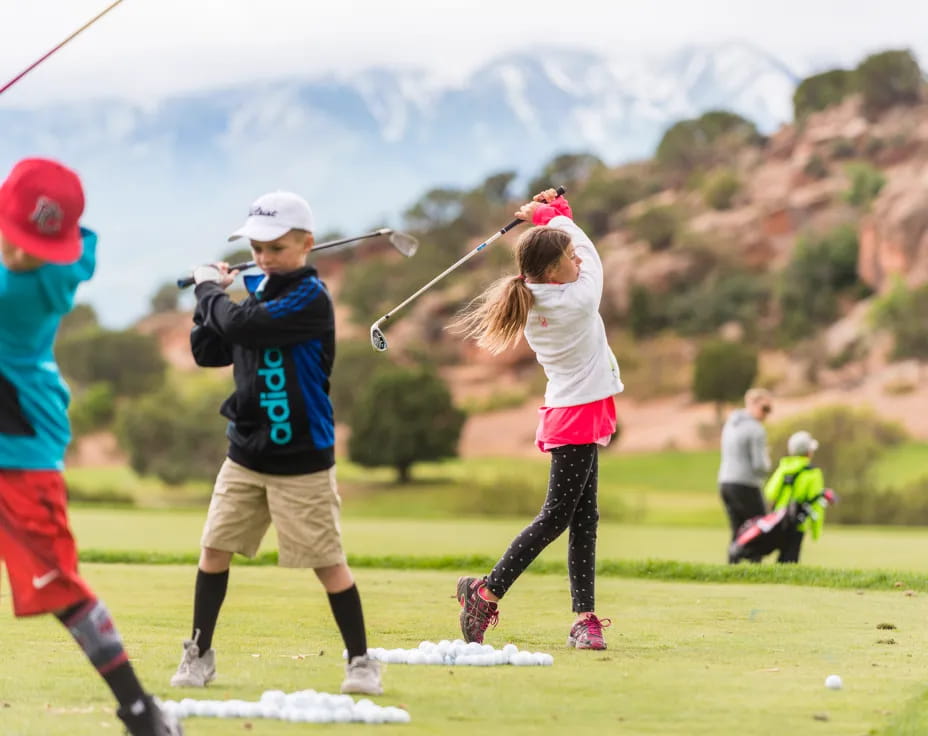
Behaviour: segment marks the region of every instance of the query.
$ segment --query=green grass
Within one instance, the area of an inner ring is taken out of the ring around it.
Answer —
[[[478,555],[497,558],[530,518],[490,519],[431,519],[421,520],[359,517],[348,511],[343,517],[343,533],[346,550],[358,556],[398,555],[428,557]],[[71,511],[72,524],[82,550],[197,554],[206,508],[196,510],[137,510],[78,508]],[[911,572],[923,572],[928,558],[928,536],[919,528],[844,527],[827,524],[819,542],[806,541],[803,546],[803,566],[849,569],[894,569]],[[598,543],[598,560],[670,560],[708,564],[724,562],[728,536],[720,507],[715,508],[716,526],[704,528],[669,527],[600,523]],[[539,557],[541,562],[562,562],[566,556],[566,534],[562,536]],[[276,549],[276,538],[271,528],[262,549]]]
[[[873,469],[873,477],[882,486],[901,486],[928,475],[928,444],[910,442],[891,449],[875,462]]]
[[[347,516],[381,519],[388,518],[459,519],[465,517],[483,517],[488,514],[526,517],[534,513],[546,493],[548,460],[539,454],[538,458],[480,458],[421,464],[414,467],[414,481],[406,484],[396,484],[391,468],[368,469],[340,460],[337,474]],[[601,454],[599,496],[602,519],[609,521],[659,526],[716,526],[722,517],[716,482],[718,455],[716,451],[694,452],[663,452],[624,454],[619,451],[606,451]],[[124,498],[144,508],[202,507],[210,494],[210,482],[190,483],[180,487],[170,487],[153,478],[140,478],[127,468],[82,468],[65,471],[80,503],[97,497],[107,505]],[[903,485],[925,474],[928,467],[928,444],[908,443],[892,450],[876,464],[875,477],[890,485]]]
[[[508,734],[566,733],[683,736],[790,733],[829,736],[865,734],[891,724],[891,713],[903,713],[922,697],[924,673],[920,655],[928,645],[924,600],[868,591],[861,595],[833,589],[757,585],[672,583],[604,578],[598,584],[599,610],[613,619],[607,653],[568,651],[563,644],[571,618],[565,580],[551,574],[521,579],[504,602],[500,624],[486,639],[498,647],[509,640],[526,649],[553,652],[556,664],[549,668],[469,668],[390,666],[384,674],[386,691],[376,702],[407,707],[412,724],[375,726],[377,734],[473,734],[475,729]],[[309,573],[271,568],[235,568],[217,638],[219,678],[202,697],[254,699],[265,689],[338,691],[342,668],[339,641],[323,594]],[[109,695],[65,633],[52,619],[34,618],[0,625],[2,733],[19,736],[68,736],[115,731]],[[181,639],[188,633],[192,579],[190,567],[85,566],[85,575],[110,605],[144,682],[163,698],[176,695],[165,686],[178,661]],[[457,605],[452,596],[455,572],[358,571],[373,646],[404,647],[457,636]],[[370,734],[370,726],[312,726],[256,721],[251,734],[315,733]],[[240,733],[240,721],[187,720],[188,736]],[[823,680],[830,673],[840,673],[846,686],[842,691],[825,690]],[[877,630],[879,623],[893,623],[894,632]],[[889,634],[896,644],[880,644]]]

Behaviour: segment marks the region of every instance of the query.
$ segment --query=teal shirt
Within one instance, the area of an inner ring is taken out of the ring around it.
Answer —
[[[65,452],[71,436],[67,410],[71,394],[61,375],[53,353],[54,341],[61,318],[73,308],[75,293],[79,284],[91,278],[95,268],[97,235],[81,227],[83,250],[78,261],[69,265],[45,264],[32,271],[17,272],[8,270],[0,261],[0,408],[0,468],[30,470],[63,470]]]

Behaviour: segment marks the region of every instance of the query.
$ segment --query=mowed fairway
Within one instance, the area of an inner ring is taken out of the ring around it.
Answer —
[[[483,555],[497,558],[529,519],[434,519],[358,518],[347,516],[342,520],[346,548],[352,555],[400,555],[423,556],[448,555]],[[93,550],[197,554],[205,510],[135,510],[80,508],[71,511],[72,524],[82,550]],[[803,547],[803,564],[840,568],[908,570],[921,573],[928,571],[928,534],[920,528],[888,528],[827,525],[820,542],[806,541]],[[601,522],[598,543],[598,559],[658,559],[705,563],[724,563],[728,531],[723,527],[662,527]],[[540,559],[564,561],[566,554],[566,534],[544,551]],[[276,549],[276,539],[271,528],[262,549]]]
[[[599,608],[613,617],[608,653],[572,652],[563,645],[570,619],[566,582],[560,575],[526,575],[507,597],[498,629],[490,631],[487,642],[554,653],[555,665],[549,668],[462,668],[392,665],[385,673],[386,693],[375,701],[409,708],[411,725],[312,725],[253,721],[250,734],[285,734],[312,731],[346,734],[467,734],[488,729],[507,734],[569,733],[584,734],[808,734],[863,735],[882,728],[924,691],[928,637],[925,598],[900,593],[770,585],[667,583],[605,578],[599,582]],[[253,699],[266,689],[337,691],[342,672],[341,649],[324,596],[309,574],[270,567],[234,568],[225,613],[217,635],[219,680],[200,697]],[[5,610],[0,636],[3,665],[0,669],[0,733],[9,736],[46,736],[117,733],[107,692],[57,623],[44,617],[14,622]],[[189,624],[193,569],[179,566],[85,565],[85,573],[110,605],[146,683],[164,698],[174,695],[167,687]],[[457,637],[457,605],[453,598],[454,573],[357,570],[365,602],[372,646],[413,647],[421,640]],[[188,719],[190,735],[243,733],[244,722]],[[843,675],[845,690],[827,691],[822,682],[830,672]],[[880,623],[895,625],[896,630],[878,630]]]

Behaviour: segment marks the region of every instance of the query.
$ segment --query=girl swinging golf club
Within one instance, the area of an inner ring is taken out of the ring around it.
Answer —
[[[535,519],[514,540],[487,577],[460,577],[457,586],[461,632],[467,641],[482,642],[488,626],[498,621],[498,602],[532,561],[565,530],[569,528],[568,567],[573,611],[578,615],[569,632],[568,645],[581,649],[606,649],[602,628],[612,623],[594,613],[595,553],[598,522],[597,493],[598,446],[607,444],[616,428],[614,395],[623,390],[617,361],[607,342],[603,321],[598,311],[603,289],[603,268],[594,244],[573,221],[569,203],[551,188],[540,193],[518,210],[516,216],[540,226],[523,233],[516,247],[517,274],[500,279],[466,308],[452,326],[491,352],[498,353],[514,344],[523,333],[549,379],[535,437],[538,448],[552,456],[546,502]]]

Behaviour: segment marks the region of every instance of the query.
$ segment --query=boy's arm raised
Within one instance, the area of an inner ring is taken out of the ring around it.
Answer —
[[[299,285],[278,299],[240,304],[234,303],[219,284],[207,281],[196,286],[196,294],[203,327],[211,330],[226,342],[254,348],[270,347],[300,343],[310,339],[323,337],[334,329],[334,313],[328,293],[318,278],[308,275]]]
[[[212,329],[203,326],[204,318],[200,303],[198,302],[194,311],[193,320],[195,324],[191,331],[190,337],[191,349],[196,364],[203,367],[220,367],[231,365],[233,361],[233,354],[232,345],[226,341]]]

